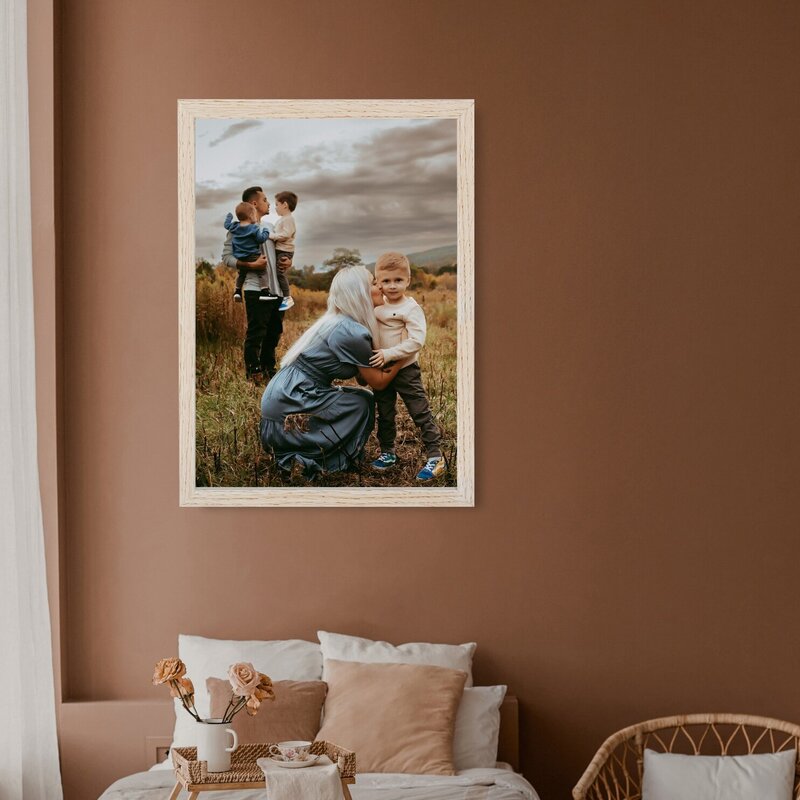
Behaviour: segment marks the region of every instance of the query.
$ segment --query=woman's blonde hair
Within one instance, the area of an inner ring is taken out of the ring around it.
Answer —
[[[344,267],[334,276],[329,292],[326,311],[290,348],[281,361],[281,367],[289,365],[300,355],[325,340],[333,328],[344,318],[349,318],[362,325],[371,333],[373,343],[377,342],[377,324],[370,289],[373,279],[372,274],[362,265]]]

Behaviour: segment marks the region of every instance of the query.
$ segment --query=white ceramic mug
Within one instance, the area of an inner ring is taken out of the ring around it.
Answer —
[[[224,727],[227,723],[223,723],[222,719],[208,719],[197,722],[197,761],[207,761],[207,772],[224,772],[229,770],[231,766],[231,755],[238,747],[238,738],[236,733],[232,728]],[[232,735],[233,741],[232,747],[226,747],[228,734]]]
[[[270,746],[269,751],[270,755],[281,760],[290,761],[308,761],[311,742],[307,741],[285,741]]]

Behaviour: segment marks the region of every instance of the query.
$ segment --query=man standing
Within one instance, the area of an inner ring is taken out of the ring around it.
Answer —
[[[247,376],[258,384],[269,380],[276,366],[275,350],[281,335],[283,313],[278,310],[280,302],[277,270],[282,268],[277,264],[274,243],[269,238],[261,245],[262,255],[258,260],[251,262],[240,261],[233,256],[232,235],[229,231],[226,237],[222,252],[222,261],[229,267],[238,269],[243,267],[250,270],[243,285],[243,293],[247,322],[247,328],[244,343],[244,363]],[[253,204],[259,223],[270,210],[269,202],[261,187],[254,185],[243,192],[242,201]],[[271,296],[262,295],[260,282],[252,270],[266,269],[267,279]],[[271,232],[273,225],[264,221],[263,226]]]

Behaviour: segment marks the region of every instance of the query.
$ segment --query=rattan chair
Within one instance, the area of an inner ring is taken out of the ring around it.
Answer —
[[[742,755],[758,753],[773,753],[794,749],[800,753],[800,726],[779,720],[738,714],[695,714],[656,719],[630,726],[610,736],[600,748],[572,792],[574,800],[641,800],[644,748],[666,753],[679,753],[691,755]],[[800,762],[795,773],[794,797],[800,800]]]

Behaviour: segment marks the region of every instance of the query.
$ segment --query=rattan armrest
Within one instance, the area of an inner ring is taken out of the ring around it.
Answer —
[[[738,714],[693,714],[651,720],[627,727],[610,736],[599,749],[572,791],[574,800],[640,800],[644,747],[651,747],[663,752],[674,752],[675,745],[683,745],[693,755],[707,754],[706,747],[716,748],[717,755],[739,755],[758,752],[779,752],[790,747],[800,752],[800,727],[792,723],[774,719]],[[796,798],[800,799],[800,762],[794,789]]]
[[[619,745],[636,736],[642,728],[645,723],[627,727],[615,733],[606,739],[594,756],[576,785],[572,792],[574,800],[586,800],[589,791],[595,783],[609,758]],[[634,800],[640,797],[639,785],[630,787],[630,791],[618,794],[612,792],[611,787],[608,787],[609,795],[622,800]],[[621,788],[615,787],[618,792]]]

